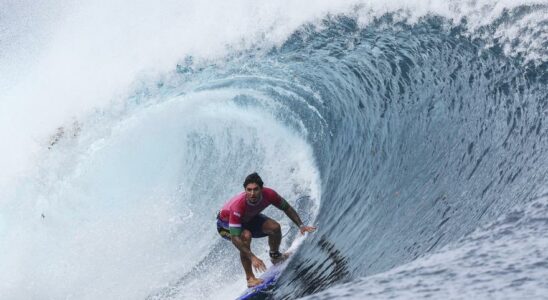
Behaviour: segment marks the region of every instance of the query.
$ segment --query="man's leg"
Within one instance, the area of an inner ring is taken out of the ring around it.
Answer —
[[[251,278],[255,278],[255,277],[252,270],[252,263],[250,258],[240,253],[241,262],[243,267],[246,274],[246,279],[248,280]],[[241,238],[247,248],[250,249],[250,245],[252,237],[251,231],[244,229],[241,234]]]
[[[268,235],[269,246],[271,252],[278,252],[282,237],[281,232],[281,228],[280,224],[273,220],[269,218],[263,223],[262,227],[262,231],[266,234]]]

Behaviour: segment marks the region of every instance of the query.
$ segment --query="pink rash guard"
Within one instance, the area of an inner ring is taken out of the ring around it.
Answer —
[[[240,236],[242,229],[242,224],[247,222],[260,213],[271,204],[279,209],[284,210],[289,207],[288,203],[283,198],[279,196],[277,192],[270,188],[264,187],[261,192],[262,196],[258,203],[253,205],[247,201],[245,192],[240,193],[230,199],[223,207],[219,215],[221,220],[229,224],[230,235],[235,236]]]

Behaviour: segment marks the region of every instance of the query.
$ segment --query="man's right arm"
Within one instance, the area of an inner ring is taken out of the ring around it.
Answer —
[[[239,251],[251,259],[254,255],[251,251],[245,244],[241,238],[240,236],[234,235],[230,237],[232,242]]]
[[[232,235],[231,239],[233,243],[239,251],[249,258],[251,261],[252,266],[254,267],[256,271],[264,272],[266,271],[266,267],[263,261],[257,257],[252,253],[250,249],[243,241],[240,236],[236,235]]]
[[[242,222],[241,217],[244,213],[242,209],[237,211],[231,211],[229,218],[229,229],[231,237],[231,241],[240,252],[251,259],[254,256],[250,249],[250,247],[245,244],[241,237],[242,229]]]

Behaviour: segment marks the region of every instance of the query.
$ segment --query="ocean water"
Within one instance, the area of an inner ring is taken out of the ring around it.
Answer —
[[[282,213],[270,208],[265,213],[280,221],[285,236],[281,247],[295,252],[269,299],[413,299],[417,298],[482,299],[548,299],[548,138],[547,119],[548,1],[407,2],[387,1],[283,1],[261,4],[250,1],[197,1],[131,2],[121,1],[78,3],[71,1],[3,1],[0,5],[0,134],[0,299],[235,299],[246,287],[236,248],[216,234],[214,214],[229,197],[240,191],[243,178],[255,170],[296,208],[307,223],[317,225],[318,231],[302,238]],[[253,251],[266,260],[268,248],[265,239],[253,241]]]

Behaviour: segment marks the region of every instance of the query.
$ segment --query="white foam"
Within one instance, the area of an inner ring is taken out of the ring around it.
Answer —
[[[205,258],[220,239],[214,229],[214,214],[229,197],[241,190],[241,179],[253,171],[258,171],[268,183],[291,201],[304,193],[319,201],[319,181],[310,148],[299,135],[282,126],[265,110],[240,107],[228,101],[236,95],[230,91],[192,94],[149,107],[141,107],[126,114],[122,120],[105,118],[97,126],[81,129],[76,137],[60,140],[37,168],[35,175],[20,183],[21,192],[4,201],[0,228],[1,250],[0,294],[11,299],[48,298],[106,299],[141,298],[189,273],[193,267]],[[214,290],[226,284],[228,290],[243,278],[243,270],[240,278],[220,283],[212,280],[200,280],[182,291],[183,295],[192,295]],[[218,274],[218,267],[200,273],[203,279]],[[264,243],[257,243],[255,247],[267,249]],[[230,293],[238,294],[245,284]]]

